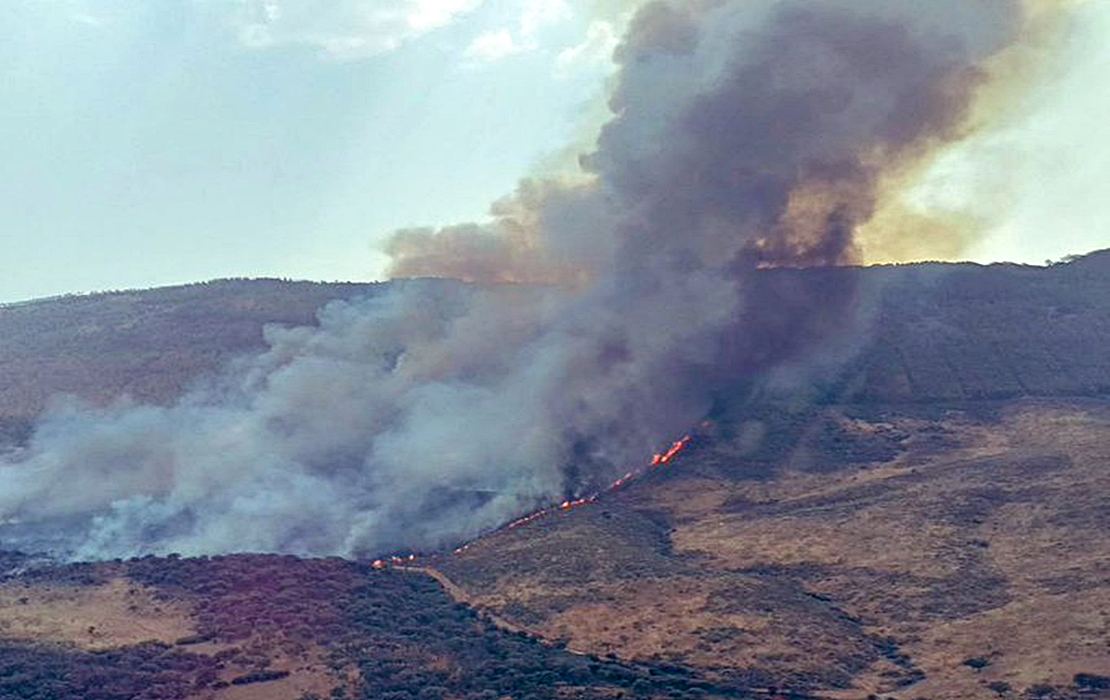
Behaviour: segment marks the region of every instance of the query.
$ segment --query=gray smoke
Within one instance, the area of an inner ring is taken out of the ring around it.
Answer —
[[[318,328],[267,329],[268,352],[243,360],[169,408],[60,406],[45,416],[25,450],[0,465],[0,515],[10,531],[83,559],[170,552],[193,554],[248,550],[351,555],[437,547],[467,538],[542,505],[598,488],[680,435],[709,410],[715,386],[740,374],[766,372],[815,354],[853,316],[853,287],[841,281],[819,294],[773,294],[753,281],[758,267],[845,263],[856,259],[855,231],[877,210],[883,178],[962,134],[984,61],[1020,36],[1018,1],[833,0],[784,2],[734,0],[714,3],[650,3],[639,10],[616,56],[621,70],[610,103],[613,115],[579,172],[565,181],[525,181],[514,195],[495,205],[490,223],[400,231],[390,244],[395,276],[451,277],[475,284],[430,280],[395,282],[379,297],[325,306]]]

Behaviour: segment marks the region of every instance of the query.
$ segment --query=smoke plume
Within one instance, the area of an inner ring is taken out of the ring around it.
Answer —
[[[454,543],[542,505],[597,488],[645,459],[707,413],[718,382],[804,362],[853,319],[854,290],[840,281],[818,297],[752,283],[757,268],[843,264],[859,260],[858,230],[874,217],[889,186],[943,144],[964,137],[987,62],[1023,37],[1023,12],[1018,0],[795,0],[727,0],[712,2],[651,2],[638,10],[616,54],[619,75],[609,101],[612,115],[578,172],[559,180],[527,181],[493,208],[489,222],[398,232],[389,245],[395,277],[450,277],[470,283],[428,279],[395,282],[377,297],[327,305],[316,328],[267,328],[268,352],[241,361],[170,407],[60,405],[44,417],[27,448],[0,466],[0,512],[9,533],[81,558],[175,551],[190,554],[248,550],[353,556]]]

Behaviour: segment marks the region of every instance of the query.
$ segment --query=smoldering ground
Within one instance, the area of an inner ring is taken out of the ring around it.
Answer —
[[[542,505],[595,488],[638,464],[705,414],[721,381],[792,367],[800,377],[856,318],[852,277],[838,276],[835,289],[800,296],[752,281],[758,267],[851,263],[860,257],[857,233],[879,211],[890,184],[944,143],[963,137],[989,60],[1025,37],[1024,10],[1016,0],[897,2],[887,0],[730,1],[703,3],[655,2],[640,8],[615,56],[621,70],[610,98],[611,117],[578,171],[560,179],[529,181],[493,208],[490,222],[398,232],[390,244],[395,277],[452,277],[472,284],[422,279],[395,283],[379,297],[325,306],[317,328],[267,329],[268,352],[241,361],[170,407],[59,405],[43,417],[27,448],[0,466],[0,515],[29,542],[55,532],[50,545],[71,557],[96,558],[176,551],[191,554],[249,550],[352,555],[435,547],[462,540]]]

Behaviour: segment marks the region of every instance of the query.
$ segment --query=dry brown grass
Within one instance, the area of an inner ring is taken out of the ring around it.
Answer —
[[[277,671],[286,671],[290,674],[283,678],[256,684],[240,685],[229,685],[225,687],[199,694],[189,700],[297,700],[307,694],[314,694],[320,697],[328,697],[337,684],[335,676],[329,669],[319,653],[310,653],[298,658],[280,656],[272,660],[269,669]],[[225,673],[225,680],[230,680],[237,672]]]
[[[123,577],[112,577],[101,583],[83,584],[52,582],[44,579],[7,581],[0,585],[0,639],[47,644],[59,644],[91,651],[114,649],[150,642],[172,645],[197,634],[198,627],[194,614],[194,602],[185,596],[173,596]],[[262,634],[234,643],[210,641],[181,647],[192,653],[211,656],[230,654],[219,677],[228,682],[253,669],[236,660],[244,650],[267,658],[268,670],[288,672],[288,676],[267,682],[198,690],[187,700],[296,700],[309,692],[326,697],[337,684],[337,679],[325,661],[323,650],[311,644],[300,654],[290,654]]]
[[[71,644],[83,649],[96,650],[136,644],[146,641],[154,641],[171,644],[177,639],[195,634],[189,606],[157,599],[152,590],[123,578],[114,578],[101,585],[90,586],[59,584],[32,584],[16,582],[0,583],[0,638]]]
[[[829,409],[841,431],[897,430],[907,437],[893,460],[823,468],[821,449],[803,441],[785,457],[774,478],[746,479],[734,447],[725,439],[703,441],[703,449],[679,460],[673,473],[572,513],[495,536],[440,564],[472,600],[578,649],[633,658],[670,658],[709,669],[748,668],[791,682],[834,682],[847,675],[857,697],[874,692],[902,698],[996,698],[986,683],[1005,680],[1017,691],[1041,683],[1066,687],[1077,672],[1104,673],[1110,666],[1110,518],[1105,496],[1110,489],[1110,406],[1096,401],[1023,401],[981,412],[933,410],[929,417],[890,411],[881,425]],[[630,555],[627,513],[648,513],[665,527],[665,559],[626,578],[618,566],[570,561],[569,552],[621,561]],[[991,664],[978,672],[962,663],[972,657],[985,657]],[[943,432],[943,448],[918,437]],[[916,667],[926,678],[903,687]]]

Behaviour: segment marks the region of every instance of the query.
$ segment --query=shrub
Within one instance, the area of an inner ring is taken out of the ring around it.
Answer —
[[[1077,673],[1073,678],[1073,683],[1076,687],[1103,690],[1110,689],[1110,676],[1101,675],[1089,673]]]
[[[993,681],[988,683],[986,687],[999,695],[1005,695],[1011,691],[1011,687],[1009,683],[1002,681]]]

